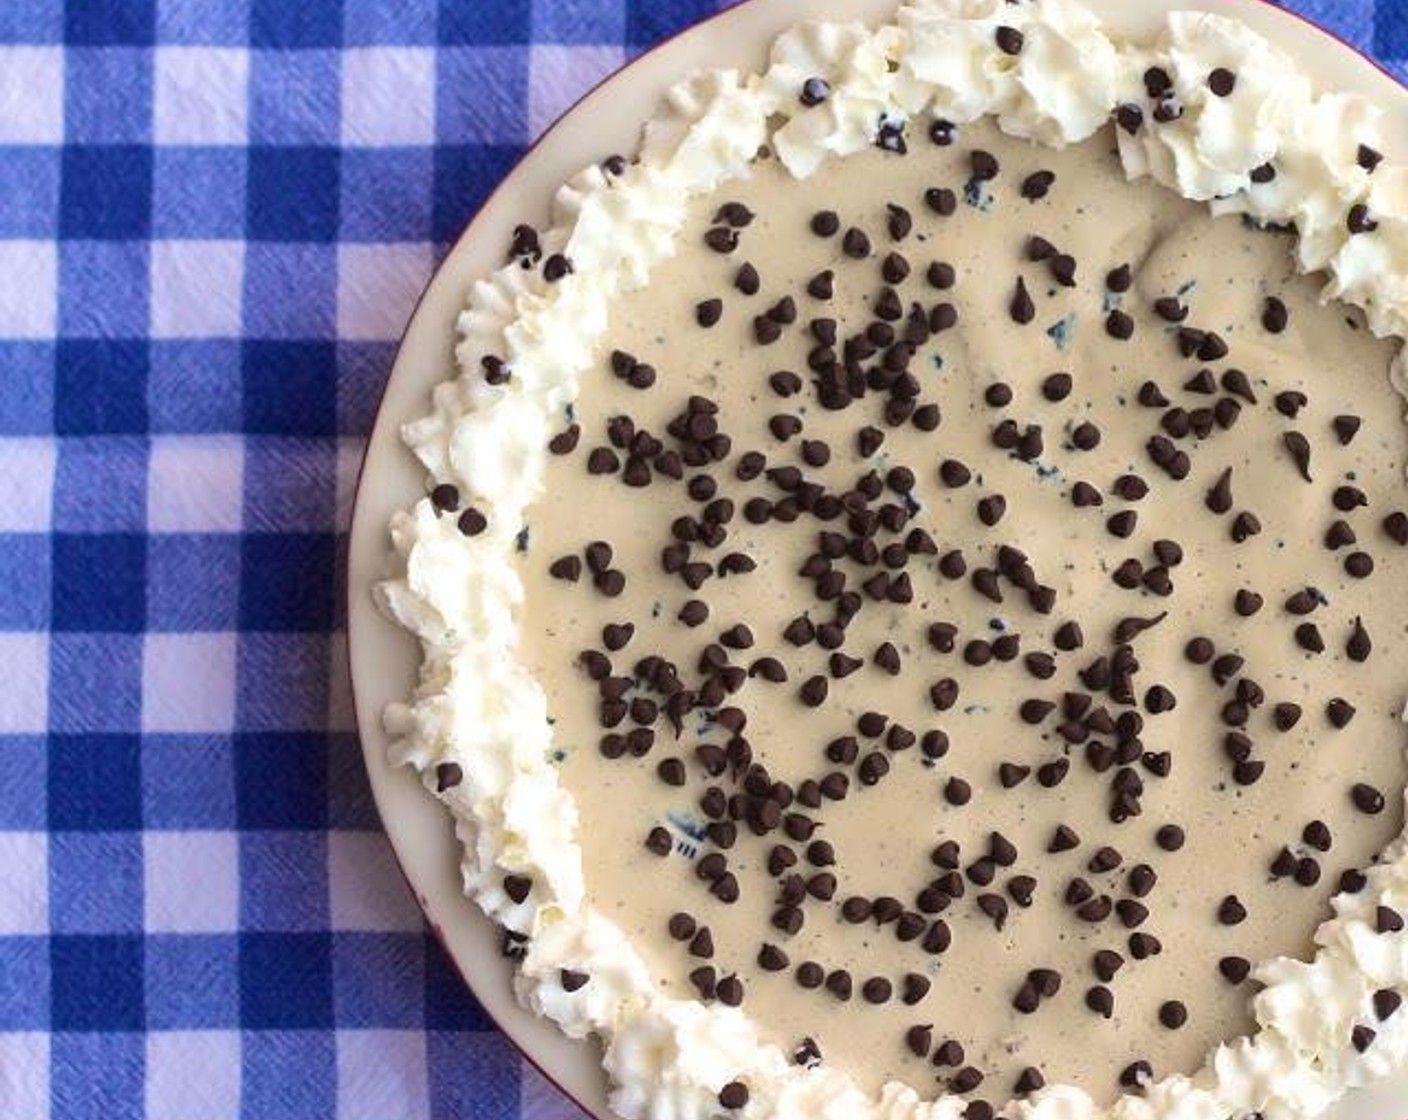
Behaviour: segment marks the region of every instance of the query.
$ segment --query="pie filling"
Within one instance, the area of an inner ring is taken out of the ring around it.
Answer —
[[[744,1008],[775,1044],[839,1064],[871,1091],[892,1078],[994,1103],[1059,1080],[1106,1099],[1153,1076],[1192,1071],[1215,1044],[1251,1029],[1251,961],[1308,954],[1331,895],[1402,828],[1395,794],[1404,784],[1402,664],[1408,652],[1408,550],[1403,549],[1405,430],[1387,373],[1393,350],[1293,269],[1289,238],[1123,178],[1109,131],[1060,152],[1007,138],[985,121],[910,138],[906,158],[881,149],[827,165],[801,189],[773,160],[693,205],[677,254],[613,307],[607,342],[561,432],[517,562],[526,588],[521,656],[545,689],[564,781],[579,805],[588,894],[646,956],[663,991]]]

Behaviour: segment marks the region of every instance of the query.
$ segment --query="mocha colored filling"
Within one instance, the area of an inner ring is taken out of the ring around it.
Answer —
[[[562,431],[523,545],[523,658],[547,691],[564,780],[577,798],[590,899],[626,931],[669,993],[740,1004],[786,1052],[839,1064],[872,1089],[889,1077],[997,1103],[1049,1081],[1074,1082],[1107,1099],[1124,1082],[1195,1068],[1210,1045],[1251,1029],[1249,960],[1307,955],[1331,894],[1400,829],[1407,576],[1403,405],[1386,380],[1392,346],[1371,338],[1357,313],[1316,303],[1317,280],[1294,275],[1289,237],[1219,218],[1152,185],[1124,183],[1108,134],[1058,153],[977,125],[898,139],[797,182],[764,157],[749,180],[695,205],[677,255],[613,308],[609,342]]]

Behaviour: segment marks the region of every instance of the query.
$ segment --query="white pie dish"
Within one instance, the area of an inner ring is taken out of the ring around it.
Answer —
[[[416,663],[414,643],[374,613],[368,589],[384,572],[386,523],[392,511],[420,492],[421,472],[398,442],[399,426],[422,412],[431,387],[452,369],[453,320],[469,282],[497,265],[513,223],[541,218],[554,188],[583,165],[634,147],[636,122],[646,119],[663,89],[697,67],[756,66],[771,36],[803,17],[879,17],[894,5],[868,0],[828,3],[824,10],[793,0],[756,0],[677,38],[612,79],[576,109],[515,170],[459,242],[426,293],[407,334],[371,441],[358,498],[349,559],[349,627],[354,685],[372,784],[392,841],[421,904],[488,1011],[542,1068],[595,1114],[607,1117],[603,1077],[591,1048],[569,1042],[514,1003],[494,930],[460,894],[456,848],[448,821],[411,773],[390,770],[379,713],[386,702],[407,692]],[[1232,0],[1194,5],[1147,1],[1134,14],[1107,0],[1092,4],[1119,31],[1135,34],[1173,8],[1198,7],[1240,18],[1298,57],[1319,85],[1362,92],[1391,109],[1389,157],[1403,157],[1408,129],[1408,95],[1367,61],[1297,19],[1254,0]],[[1354,1099],[1340,1115],[1361,1120],[1388,1120],[1387,1103],[1408,1094],[1408,1082]]]

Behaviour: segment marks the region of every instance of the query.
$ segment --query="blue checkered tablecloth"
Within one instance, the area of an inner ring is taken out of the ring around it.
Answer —
[[[559,1119],[578,1115],[508,1047],[447,967],[398,875],[369,798],[349,705],[340,581],[355,470],[403,321],[449,239],[530,140],[586,87],[629,55],[716,6],[717,0],[74,0],[0,0],[0,1120],[308,1120]],[[1401,0],[1299,0],[1297,7],[1389,61],[1408,58],[1408,12]]]

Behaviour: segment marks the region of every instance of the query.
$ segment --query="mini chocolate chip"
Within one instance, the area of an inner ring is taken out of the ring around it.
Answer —
[[[1047,851],[1054,854],[1072,850],[1079,846],[1080,841],[1078,835],[1066,825],[1058,825],[1054,832],[1051,840],[1048,844]]]
[[[1055,181],[1056,177],[1055,173],[1048,170],[1040,170],[1025,177],[1020,186],[1020,196],[1029,201],[1037,201],[1046,197]]]
[[[843,237],[842,248],[845,255],[854,259],[862,259],[870,255],[871,249],[871,243],[869,238],[863,231],[856,227],[850,227]]]
[[[1184,830],[1179,826],[1172,824],[1167,824],[1160,827],[1155,836],[1156,842],[1160,848],[1167,852],[1176,852],[1183,847],[1185,840]]]
[[[1013,296],[1009,305],[1009,312],[1013,321],[1021,325],[1029,324],[1035,317],[1035,306],[1027,289],[1024,278],[1018,277]]]
[[[1220,902],[1217,912],[1218,919],[1221,924],[1229,926],[1234,926],[1242,923],[1247,918],[1247,912],[1245,907],[1235,895],[1228,895]]]
[[[1356,783],[1351,790],[1351,800],[1359,811],[1367,815],[1377,815],[1384,810],[1386,802],[1384,795],[1376,788],[1365,783]]]
[[[825,79],[818,77],[809,77],[803,83],[798,96],[801,104],[807,107],[813,107],[827,100],[831,93],[831,86]]]
[[[1277,730],[1284,732],[1293,728],[1298,722],[1302,714],[1300,706],[1292,702],[1279,702],[1273,706],[1272,713],[1273,723]]]
[[[738,1081],[731,1081],[722,1087],[718,1094],[718,1099],[720,1106],[727,1110],[736,1110],[744,1108],[748,1103],[750,1095],[747,1086]]]
[[[1181,1029],[1187,1023],[1188,1015],[1187,1008],[1180,1000],[1169,1000],[1162,1004],[1159,1010],[1159,1021],[1166,1029],[1173,1030]]]
[[[1346,219],[1346,227],[1352,235],[1367,234],[1375,231],[1378,227],[1378,222],[1371,217],[1367,205],[1359,202],[1350,207]]]
[[[1289,431],[1283,434],[1283,442],[1303,479],[1307,482],[1313,481],[1310,471],[1310,465],[1311,451],[1309,442],[1301,432]]]
[[[1372,641],[1360,617],[1356,616],[1353,621],[1351,633],[1346,645],[1346,652],[1349,658],[1353,661],[1362,663],[1368,659],[1372,650]]]
[[[455,762],[444,762],[437,765],[436,770],[436,789],[437,793],[443,793],[461,784],[463,777],[463,769]]]
[[[1353,718],[1357,709],[1346,700],[1337,697],[1330,700],[1326,706],[1326,713],[1328,721],[1337,729],[1343,729]]]
[[[1214,95],[1223,98],[1230,96],[1236,87],[1236,74],[1225,67],[1218,67],[1211,71],[1207,80],[1208,87]]]
[[[1000,494],[993,494],[984,497],[978,501],[975,508],[980,521],[986,526],[991,527],[996,525],[1002,518],[1006,510],[1006,501],[1004,496]]]
[[[1114,339],[1124,341],[1128,340],[1133,336],[1135,328],[1134,321],[1127,313],[1117,308],[1110,311],[1105,321],[1106,333]]]

